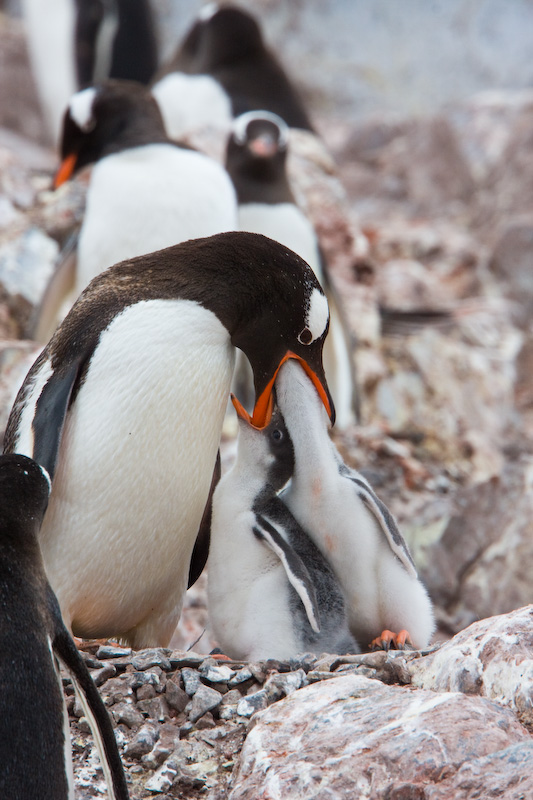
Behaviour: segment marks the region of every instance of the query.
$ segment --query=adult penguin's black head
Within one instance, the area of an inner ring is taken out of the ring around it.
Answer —
[[[64,115],[61,145],[61,164],[54,180],[54,188],[58,187],[81,169],[108,155],[145,144],[168,142],[160,110],[150,91],[145,87],[133,81],[117,80],[109,80],[82,90],[72,96]]]
[[[51,485],[49,476],[44,469],[31,458],[20,454],[6,454],[0,456],[0,542],[5,545],[9,538],[18,550],[29,542],[25,541],[29,535],[32,543],[37,541],[33,538],[37,533],[47,508]]]

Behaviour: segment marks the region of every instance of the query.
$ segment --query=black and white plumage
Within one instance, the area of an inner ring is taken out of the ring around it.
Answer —
[[[108,78],[126,79],[148,84],[156,71],[158,64],[157,44],[153,16],[149,0],[76,0],[76,18],[74,38],[74,45],[78,86],[82,87],[97,83]]]
[[[427,593],[419,579],[407,546],[390,512],[377,497],[363,476],[345,465],[330,438],[317,395],[297,365],[288,362],[280,371],[276,380],[277,398],[293,443],[295,452],[295,467],[292,480],[282,498],[300,524],[331,564],[343,589],[347,605],[350,630],[362,647],[366,647],[384,631],[395,632],[407,631],[414,646],[420,650],[427,645],[434,630],[432,605]]]
[[[288,126],[280,117],[267,111],[262,110],[244,113],[236,119],[227,146],[226,167],[235,187],[238,203],[238,229],[263,234],[282,243],[296,252],[310,265],[325,291],[330,309],[330,328],[324,349],[324,364],[329,386],[335,403],[337,428],[346,428],[357,419],[358,401],[353,356],[354,343],[347,324],[341,301],[330,276],[313,226],[296,202],[290,184],[286,168],[290,134]],[[237,390],[241,397],[247,397],[237,384]]]
[[[153,92],[161,108],[170,137],[177,139],[209,123],[228,128],[232,118],[251,110],[266,109],[281,116],[289,126],[312,131],[311,121],[300,98],[285,71],[272,51],[266,46],[258,21],[242,7],[212,3],[203,7],[197,19],[185,37],[174,58],[162,71],[153,88]]]
[[[45,471],[31,459],[18,454],[0,456],[0,650],[0,797],[12,800],[74,800],[74,791],[69,728],[58,663],[63,665],[71,677],[98,746],[111,800],[127,800],[128,792],[112,725],[103,702],[73,641],[63,623],[57,601],[46,577],[38,542],[38,532],[49,498],[50,480]]]
[[[69,99],[80,87],[109,78],[119,78],[149,83],[158,65],[157,45],[152,14],[149,0],[54,0],[50,3],[39,0],[22,0],[22,10],[33,74],[46,122],[54,145],[59,141],[62,117]]]
[[[61,315],[61,304],[69,307],[85,286],[100,272],[121,260],[157,250],[187,240],[236,229],[236,199],[232,184],[223,167],[208,156],[187,148],[180,147],[168,139],[158,107],[148,89],[129,81],[107,81],[99,85],[82,90],[72,97],[65,113],[61,149],[62,164],[56,176],[55,185],[59,186],[84,167],[93,165],[88,189],[86,206],[76,251],[65,265],[61,263],[48,288],[35,326],[34,337],[43,342],[47,341]],[[73,284],[73,290],[65,299],[64,292],[57,290],[57,283]]]
[[[291,477],[294,461],[293,447],[279,409],[275,409],[269,424],[262,432],[254,428],[240,403],[232,398],[239,417],[239,433],[237,459],[233,467],[221,480],[214,493],[210,552],[208,562],[208,606],[212,632],[223,652],[234,658],[252,660],[268,658],[289,658],[305,652],[360,652],[349,632],[343,595],[331,567],[279,498],[278,493]]]
[[[28,374],[12,410],[5,436],[6,452],[23,452],[41,462],[53,476],[53,491],[40,536],[45,564],[66,623],[75,634],[85,637],[120,636],[136,648],[168,644],[180,614],[193,548],[208,502],[233,369],[235,348],[244,350],[253,368],[256,393],[254,423],[260,427],[268,423],[273,385],[280,363],[291,356],[300,359],[332,417],[334,413],[322,366],[322,348],[329,321],[327,301],[311,270],[299,257],[277,243],[258,235],[234,232],[191,241],[116,265],[95,279],[83,293]],[[198,575],[208,554],[203,551],[190,569]]]

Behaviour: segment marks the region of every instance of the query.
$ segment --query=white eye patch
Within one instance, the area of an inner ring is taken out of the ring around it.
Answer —
[[[322,336],[328,323],[329,317],[329,309],[326,297],[319,289],[314,288],[311,294],[309,305],[305,321],[305,326],[298,336],[299,341],[303,344],[309,344]]]
[[[84,132],[88,132],[94,128],[96,123],[93,114],[93,107],[97,92],[96,87],[90,87],[77,93],[70,99],[69,106],[69,112],[70,116],[79,128]]]

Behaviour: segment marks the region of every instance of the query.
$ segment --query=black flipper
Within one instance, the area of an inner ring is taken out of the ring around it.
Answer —
[[[111,721],[106,708],[81,656],[63,623],[58,603],[51,589],[48,589],[48,601],[50,613],[54,623],[55,633],[52,644],[54,654],[69,673],[78,697],[82,705],[96,743],[108,787],[109,800],[129,800],[128,788]]]
[[[315,588],[307,568],[301,558],[282,536],[276,527],[267,520],[262,514],[256,513],[256,524],[253,528],[254,534],[273,550],[284,566],[288,579],[302,601],[310,624],[316,633],[320,632],[319,611]]]
[[[221,462],[220,451],[218,451],[214,472],[207,502],[203,514],[199,529],[193,550],[189,569],[188,588],[190,588],[199,578],[206,564],[209,552],[212,511],[212,500],[214,491],[221,477]]]
[[[73,390],[85,359],[81,357],[75,361],[69,364],[61,371],[56,371],[46,383],[37,402],[34,419],[32,424],[34,436],[34,446],[32,457],[46,469],[53,481],[63,429]]]

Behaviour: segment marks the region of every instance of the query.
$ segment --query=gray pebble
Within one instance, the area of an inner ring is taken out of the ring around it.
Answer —
[[[250,680],[254,680],[254,676],[248,667],[244,667],[237,671],[234,675],[228,682],[228,687],[235,687]]]
[[[269,704],[269,699],[267,693],[263,688],[255,693],[242,698],[237,705],[237,712],[239,716],[249,717],[254,713],[260,710],[267,708]]]
[[[133,704],[124,702],[114,705],[111,711],[113,718],[117,724],[125,724],[128,728],[133,729],[139,727],[144,721],[144,717],[136,708]]]
[[[166,671],[171,670],[171,663],[168,657],[169,651],[163,648],[154,648],[140,651],[132,659],[131,663],[136,670],[144,671],[152,667],[157,666]]]
[[[91,676],[96,686],[100,686],[106,681],[116,675],[116,669],[113,664],[108,662],[103,666],[99,669],[95,670],[91,672]]]
[[[201,680],[199,675],[197,671],[189,668],[183,668],[181,672],[182,679],[184,684],[185,691],[189,696],[193,696],[201,685]]]
[[[222,695],[217,691],[201,684],[195,693],[193,697],[189,713],[189,718],[191,722],[195,722],[208,711],[212,710],[219,706],[222,700]]]
[[[155,668],[154,670],[142,672],[137,672],[133,673],[133,679],[132,688],[136,690],[145,685],[151,685],[158,689],[161,685],[162,672],[159,668]]]
[[[141,727],[132,740],[126,747],[124,752],[127,757],[139,759],[152,750],[158,740],[159,734],[157,727],[151,724],[146,724]]]
[[[173,669],[192,668],[197,668],[205,661],[205,656],[197,654],[193,652],[185,652],[177,650],[171,652],[169,658]]]
[[[189,701],[189,695],[172,680],[169,680],[166,685],[165,696],[169,707],[173,709],[179,713],[183,711]]]
[[[120,647],[108,645],[103,645],[99,647],[95,657],[102,659],[114,659],[120,657],[126,657],[131,656],[132,651],[131,648],[124,647]]]
[[[148,718],[162,722],[168,714],[168,708],[165,701],[160,695],[152,699],[141,700],[137,704],[137,709],[148,717]]]
[[[231,679],[235,674],[235,671],[225,665],[218,665],[214,666],[204,662],[198,670],[200,675],[209,683],[228,684]]]

